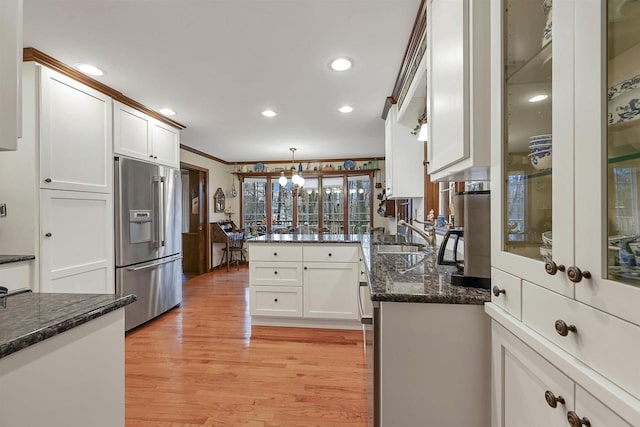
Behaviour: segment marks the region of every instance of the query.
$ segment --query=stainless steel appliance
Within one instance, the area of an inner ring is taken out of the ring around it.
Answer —
[[[449,230],[440,248],[438,259],[438,263],[442,265],[456,265],[459,269],[458,273],[452,273],[450,281],[454,285],[484,288],[489,289],[491,281],[491,244],[490,209],[490,191],[467,191],[456,193],[455,197],[456,213],[455,218],[463,219],[457,224],[464,224],[463,228]],[[445,258],[448,240],[450,236],[455,236],[454,250],[449,259]],[[464,260],[459,259],[457,248],[459,237],[464,239]]]
[[[129,330],[159,315],[182,302],[181,228],[181,184],[179,170],[122,157],[116,157],[114,170],[115,212],[115,227],[116,293],[120,295],[133,294],[137,295],[137,301],[125,307],[125,329]]]
[[[366,369],[367,417],[367,427],[380,427],[380,362],[379,333],[380,329],[379,324],[380,315],[379,303],[371,301],[369,286],[367,282],[361,282],[359,289],[359,310],[363,333],[364,350]]]

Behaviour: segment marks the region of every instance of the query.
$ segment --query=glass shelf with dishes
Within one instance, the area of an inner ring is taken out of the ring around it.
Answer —
[[[622,8],[612,6],[620,2],[610,1],[607,28],[607,163],[608,233],[607,264],[609,276],[612,280],[640,286],[640,30],[640,8],[629,9],[624,14]]]
[[[551,235],[552,226],[552,107],[552,53],[551,26],[548,2],[523,2],[515,0],[508,0],[504,2],[505,31],[503,37],[504,61],[504,108],[503,112],[504,134],[504,203],[505,209],[502,251],[537,260],[542,260],[551,256],[551,246],[543,243],[543,234]]]

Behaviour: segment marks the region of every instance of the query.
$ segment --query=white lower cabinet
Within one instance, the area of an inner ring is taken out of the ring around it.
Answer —
[[[358,263],[337,263],[305,262],[303,274],[304,308],[304,316],[311,318],[350,319],[359,319],[357,302],[359,287]]]
[[[41,280],[40,292],[99,293],[114,293],[113,226],[113,199],[111,194],[78,192],[54,190],[41,190],[40,261]]]
[[[631,425],[603,403],[537,353],[496,321],[492,321],[492,333],[493,359],[492,374],[493,378],[492,421],[493,426],[541,427],[570,426],[578,427],[584,425],[595,427],[627,427]]]
[[[253,324],[260,325],[294,326],[356,329],[360,328],[358,306],[359,278],[359,248],[355,245],[338,244],[334,245],[322,244],[269,244],[253,243],[249,247],[250,311]]]

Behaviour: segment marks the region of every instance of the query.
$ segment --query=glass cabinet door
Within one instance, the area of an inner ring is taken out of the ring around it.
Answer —
[[[242,224],[248,234],[255,236],[265,234],[267,223],[266,198],[266,179],[262,178],[245,179],[242,183]]]
[[[348,192],[347,196],[348,204],[348,234],[361,234],[368,233],[371,222],[371,185],[369,176],[348,177]]]
[[[503,174],[503,251],[538,260],[551,260],[553,252],[552,219],[552,149],[554,142],[552,131],[552,1],[505,0],[503,28],[504,33],[503,48],[504,72],[503,103]]]
[[[293,226],[293,194],[291,181],[287,182],[286,186],[282,187],[277,180],[273,180],[271,184],[271,233],[278,232],[282,229],[290,230]]]
[[[607,272],[610,279],[640,287],[640,208],[639,204],[640,184],[640,8],[637,2],[617,0],[608,0],[607,39],[607,115],[606,119],[607,173]]]

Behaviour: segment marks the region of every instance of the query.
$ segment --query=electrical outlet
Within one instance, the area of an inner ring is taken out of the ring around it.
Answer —
[[[8,214],[7,213],[6,203],[1,203],[0,206],[0,217],[4,217]]]

